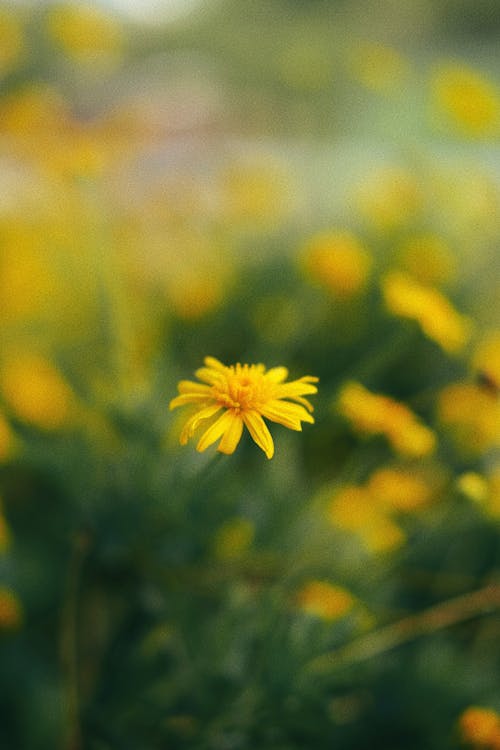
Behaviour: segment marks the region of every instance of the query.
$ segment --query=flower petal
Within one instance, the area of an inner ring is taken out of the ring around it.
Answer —
[[[288,376],[288,369],[284,367],[280,366],[279,367],[275,367],[268,370],[265,375],[266,379],[267,379],[274,383],[282,383]]]
[[[218,404],[213,404],[202,409],[188,419],[181,432],[180,439],[180,444],[185,445],[193,434],[201,422],[215,415],[222,407]]]
[[[211,368],[203,367],[196,370],[195,374],[198,379],[210,385],[213,385],[220,382],[224,378],[224,374],[221,372]]]
[[[218,371],[223,372],[227,369],[225,365],[215,358],[210,356],[204,357],[204,364],[209,368],[214,369]]]
[[[196,447],[197,451],[202,452],[211,445],[230,428],[233,417],[233,413],[228,410],[226,410],[205,432],[200,439]]]
[[[195,393],[204,393],[211,394],[211,389],[209,385],[207,385],[186,380],[181,380],[178,384],[178,390],[180,394]]]
[[[204,403],[208,403],[212,400],[210,396],[202,393],[185,393],[187,394],[182,394],[176,397],[170,401],[169,408],[171,410],[183,405],[197,403],[200,407],[204,405]]]
[[[278,400],[272,400],[260,409],[263,416],[288,428],[298,431],[302,431],[301,422],[315,423],[313,417],[300,405]]]
[[[258,412],[254,411],[247,411],[243,413],[243,419],[248,429],[253,440],[265,453],[268,459],[272,459],[274,452],[274,445],[272,437],[264,421]]]
[[[218,451],[227,454],[232,454],[235,450],[241,438],[243,427],[243,421],[240,415],[229,412],[232,418],[230,423],[223,435],[218,447]]]

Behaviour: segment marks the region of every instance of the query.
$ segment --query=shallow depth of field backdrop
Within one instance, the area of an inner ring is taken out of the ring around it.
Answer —
[[[200,0],[103,3],[17,3],[0,5],[0,747],[4,750],[434,750],[500,749],[500,7],[496,0]],[[270,461],[246,431],[233,454],[195,448],[209,421],[182,447],[178,440],[192,407],[168,410],[180,380],[193,380],[207,355],[223,362],[287,367],[290,380],[319,376],[313,423],[298,432],[268,420],[276,451]]]

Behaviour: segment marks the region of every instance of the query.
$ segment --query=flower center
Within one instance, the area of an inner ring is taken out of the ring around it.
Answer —
[[[270,388],[272,384],[267,382],[260,371],[252,371],[251,367],[245,366],[240,369],[228,368],[225,378],[212,387],[215,400],[223,407],[238,412],[250,410],[257,410],[270,396]]]

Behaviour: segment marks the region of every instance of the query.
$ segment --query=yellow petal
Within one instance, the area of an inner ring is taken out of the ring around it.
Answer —
[[[226,366],[217,359],[210,356],[204,357],[204,362],[207,367],[223,372],[226,370]]]
[[[208,384],[213,385],[220,382],[223,377],[223,373],[215,369],[204,367],[196,370],[195,374],[198,379]]]
[[[200,439],[196,448],[200,453],[211,445],[230,428],[233,417],[232,412],[226,410],[205,432]]]
[[[281,367],[275,367],[268,370],[265,376],[269,380],[274,383],[282,383],[288,376],[288,369],[280,366]]]
[[[204,402],[210,402],[210,396],[202,393],[187,393],[176,397],[170,401],[169,408],[171,410],[184,405],[192,403],[198,403],[201,407]]]
[[[223,435],[218,447],[218,451],[227,454],[232,454],[235,450],[241,438],[243,427],[243,421],[240,415],[238,415],[231,413],[232,420]]]
[[[317,393],[317,387],[311,383],[298,381],[292,381],[292,382],[279,385],[276,390],[276,398],[291,398],[304,395]]]
[[[294,430],[301,431],[301,421],[314,423],[313,417],[300,405],[278,400],[273,400],[260,409],[263,416],[286,427]]]
[[[211,394],[211,388],[207,385],[186,380],[181,380],[178,384],[178,390],[180,394],[195,393],[204,393]]]
[[[272,437],[262,417],[255,411],[248,411],[243,414],[243,418],[253,440],[265,453],[268,459],[272,459],[274,452],[274,445]]]
[[[180,437],[180,444],[185,445],[193,434],[201,422],[211,417],[218,412],[222,408],[217,404],[213,404],[202,409],[187,420],[182,430]]]

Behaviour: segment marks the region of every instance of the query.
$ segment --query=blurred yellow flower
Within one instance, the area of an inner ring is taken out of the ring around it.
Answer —
[[[307,242],[302,255],[302,260],[305,271],[313,280],[319,283],[335,295],[341,298],[348,298],[357,293],[366,285],[371,265],[371,257],[356,237],[348,232],[325,232],[314,236]]]
[[[296,603],[299,609],[307,614],[330,622],[341,618],[347,614],[352,608],[355,603],[355,599],[352,594],[345,589],[339,586],[333,585],[325,581],[313,580],[305,584],[296,594]]]
[[[17,418],[39,428],[46,430],[58,429],[65,425],[75,413],[76,403],[72,390],[51,362],[39,354],[28,352],[11,352],[5,359],[0,370],[0,389],[7,405]]]
[[[292,192],[290,184],[290,178],[280,166],[269,161],[260,161],[235,163],[227,167],[221,174],[220,182],[221,194],[221,206],[223,215],[229,222],[242,223],[250,222],[277,225],[289,211],[292,203]]]
[[[498,750],[500,747],[500,715],[493,709],[474,706],[469,706],[461,715],[458,722],[463,742],[472,744],[477,748],[484,748],[487,750]]]
[[[236,558],[245,553],[252,543],[255,532],[254,524],[250,520],[243,518],[236,518],[228,521],[218,530],[215,538],[214,549],[216,557],[222,560]]]
[[[0,630],[11,630],[16,629],[22,624],[22,609],[21,604],[16,594],[10,590],[4,587],[0,588]]]
[[[448,245],[441,237],[431,234],[422,234],[410,237],[401,244],[398,253],[398,260],[401,265],[414,279],[425,285],[430,285],[446,283],[453,277],[456,269],[455,259]]]
[[[364,42],[355,46],[350,58],[350,69],[355,78],[367,88],[377,93],[391,93],[401,88],[408,73],[408,64],[404,57],[395,49],[383,44],[371,42]]]
[[[116,58],[122,51],[124,40],[123,31],[115,19],[94,5],[68,3],[53,6],[49,11],[48,22],[48,30],[51,37],[61,48],[67,56],[83,63],[108,63]]]
[[[445,387],[438,396],[437,409],[438,416],[443,425],[451,429],[456,442],[465,453],[479,453],[500,444],[500,402],[495,393],[474,383],[454,383]]]
[[[446,352],[455,353],[461,350],[469,340],[471,329],[471,321],[466,317],[458,313],[444,296],[435,288],[422,285],[406,274],[397,271],[393,271],[386,274],[382,280],[382,291],[387,308],[392,314],[413,320],[417,322],[425,335],[440,345]]]
[[[489,491],[488,484],[485,478],[476,472],[471,471],[460,475],[457,480],[457,487],[464,495],[476,503],[481,504],[487,500]]]
[[[14,437],[12,433],[11,429],[4,415],[0,411],[0,461],[1,461],[8,457],[13,447],[14,443]]]
[[[358,431],[367,435],[383,435],[388,439],[394,450],[404,456],[415,457],[423,456],[432,453],[436,445],[436,439],[434,433],[429,428],[422,424],[413,412],[406,406],[385,395],[372,393],[361,384],[352,381],[346,383],[342,388],[338,396],[337,405],[341,414],[350,421]]]
[[[374,554],[388,552],[397,548],[403,544],[406,538],[404,533],[397,523],[393,521],[371,492],[369,488],[365,486],[347,486],[343,488],[335,495],[328,508],[328,519],[332,525],[343,530],[356,534],[367,549]]]
[[[367,485],[368,490],[377,502],[389,510],[406,512],[418,510],[428,504],[432,497],[432,487],[424,478],[413,470],[389,467],[380,469],[372,474]]]
[[[366,176],[356,191],[356,200],[360,213],[379,231],[390,231],[403,226],[418,213],[422,204],[422,197],[420,189],[413,175],[405,171],[396,169],[385,169]]]
[[[15,15],[4,8],[0,8],[0,78],[11,71],[22,59],[24,55],[25,49],[24,35],[22,26],[19,20]]]
[[[472,137],[481,137],[499,134],[500,116],[500,96],[496,87],[487,77],[459,62],[442,63],[434,73],[431,82],[433,107],[439,116],[459,133]]]
[[[197,445],[197,451],[203,451],[220,438],[218,450],[229,455],[234,452],[240,440],[244,424],[254,441],[265,453],[268,459],[272,458],[274,451],[273,439],[262,417],[281,424],[293,430],[302,431],[301,422],[315,423],[311,413],[313,407],[304,396],[317,393],[317,377],[305,376],[292,382],[284,382],[288,375],[286,367],[275,367],[267,371],[263,364],[226,366],[213,357],[205,357],[205,367],[196,371],[196,377],[203,382],[180,381],[178,385],[179,395],[170,402],[170,409],[185,405],[196,406],[196,411],[187,421],[180,435],[180,445],[185,445],[202,423],[212,419],[222,409],[223,413],[205,430]]]

